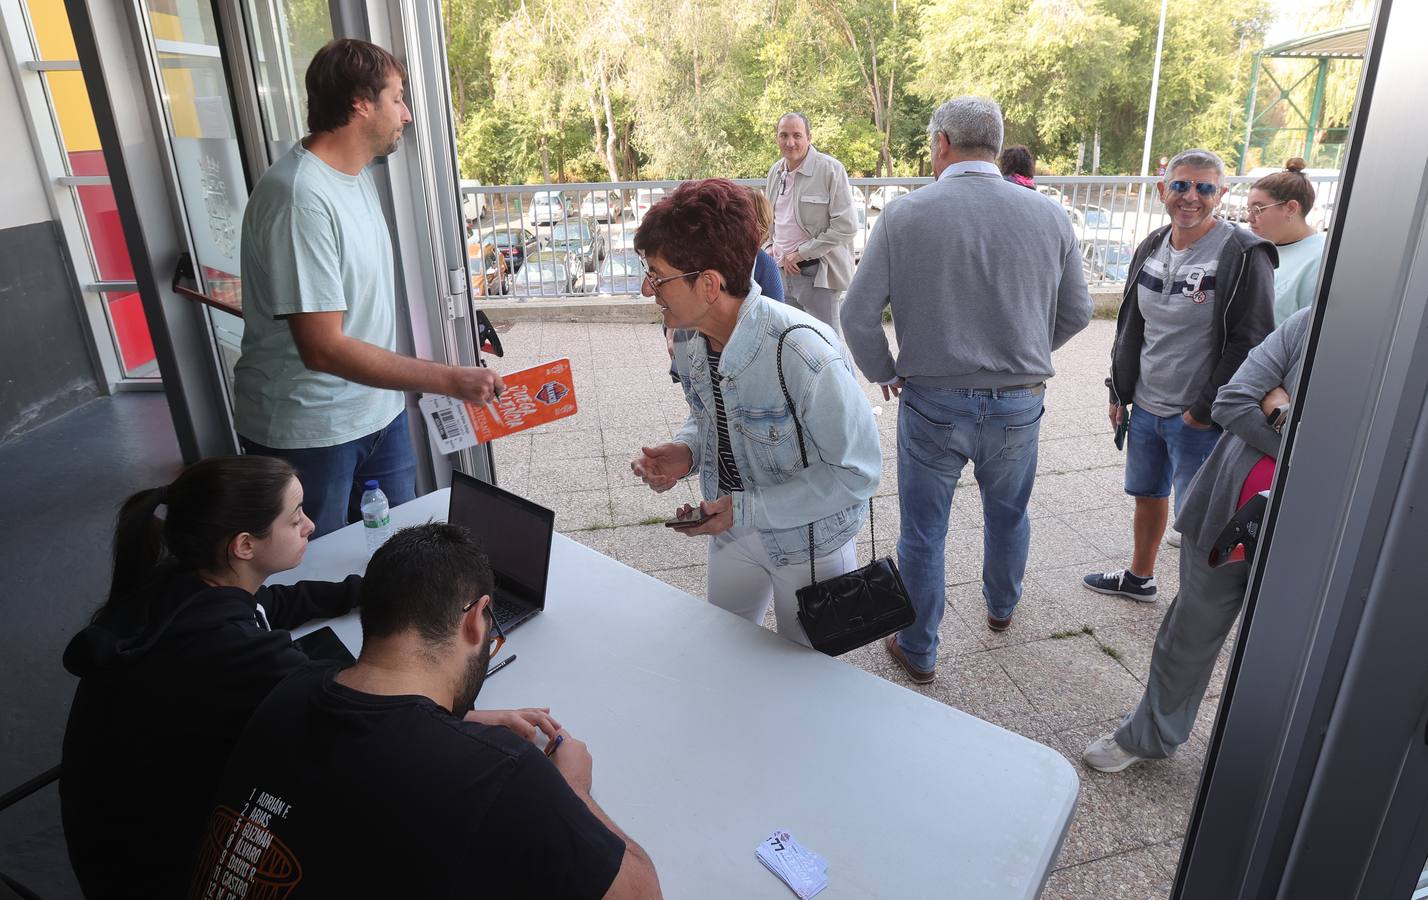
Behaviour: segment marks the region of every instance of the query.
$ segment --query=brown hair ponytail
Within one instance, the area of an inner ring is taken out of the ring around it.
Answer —
[[[285,493],[296,473],[290,464],[280,459],[254,455],[203,460],[184,470],[170,485],[140,490],[123,503],[117,519],[113,548],[113,574],[108,599],[95,618],[128,604],[148,600],[140,589],[164,565],[184,572],[226,567],[229,540],[244,531],[262,538],[282,511]],[[167,506],[162,520],[157,508]]]
[[[1299,205],[1299,214],[1304,217],[1312,209],[1315,199],[1315,191],[1307,175],[1303,174],[1306,164],[1302,158],[1295,157],[1288,160],[1284,171],[1264,176],[1254,183],[1251,189],[1258,189],[1268,194],[1277,202],[1296,201]]]

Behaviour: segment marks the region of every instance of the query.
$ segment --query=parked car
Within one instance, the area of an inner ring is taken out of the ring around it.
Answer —
[[[858,227],[854,237],[853,252],[855,263],[860,261],[871,227],[868,218],[866,205],[855,202],[854,206]]]
[[[581,216],[604,222],[612,221],[620,217],[623,205],[619,191],[600,191],[596,190],[587,194],[582,201],[580,207]]]
[[[556,190],[535,192],[531,197],[529,212],[530,221],[535,224],[547,224],[562,221],[572,215],[573,209],[571,202],[562,191]]]
[[[510,269],[505,254],[498,250],[494,242],[487,238],[468,242],[468,265],[473,292],[480,297],[506,293],[509,273]]]
[[[633,213],[636,221],[642,220],[647,210],[666,196],[666,189],[659,187],[652,188],[636,188],[634,192]]]
[[[1124,242],[1113,240],[1091,240],[1082,243],[1083,269],[1089,282],[1123,282],[1127,279],[1135,248]]]
[[[514,227],[491,230],[481,235],[481,241],[490,241],[505,258],[511,273],[518,273],[522,267],[527,256],[539,249],[541,242],[535,233],[529,229]]]
[[[574,254],[585,272],[594,272],[597,266],[607,253],[607,242],[604,232],[593,218],[574,218],[552,226],[548,246],[556,250],[563,250]]]
[[[1080,243],[1095,241],[1115,240],[1120,237],[1114,224],[1111,214],[1105,208],[1097,206],[1087,206],[1082,208],[1068,207],[1066,211],[1071,220],[1073,232]]]
[[[894,200],[911,192],[911,188],[901,185],[886,185],[875,189],[868,195],[867,208],[881,210]]]
[[[1037,185],[1036,190],[1040,193],[1055,201],[1060,205],[1065,206],[1069,205],[1069,201],[1062,191],[1056,187],[1047,185]]]
[[[597,270],[596,288],[600,294],[640,294],[644,275],[643,265],[639,255],[632,250],[617,250],[610,253]]]
[[[482,184],[479,180],[469,179],[459,181],[461,202],[464,217],[468,223],[475,223],[485,216],[487,210],[485,194],[479,193]]]
[[[542,250],[531,255],[519,273],[512,280],[511,294],[529,296],[554,296],[584,292],[584,277],[579,268],[579,264],[573,255],[564,251]]]

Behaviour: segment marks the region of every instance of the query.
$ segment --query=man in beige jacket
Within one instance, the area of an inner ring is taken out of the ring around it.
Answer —
[[[786,301],[825,322],[841,334],[837,306],[854,273],[852,247],[858,226],[854,211],[852,191],[845,167],[838,161],[812,147],[807,117],[798,112],[789,112],[778,121],[777,138],[782,156],[767,175],[766,194],[774,209],[769,251],[781,269]]]

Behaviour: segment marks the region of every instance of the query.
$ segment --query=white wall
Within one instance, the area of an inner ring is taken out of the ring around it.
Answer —
[[[3,175],[0,179],[0,229],[53,220],[46,193],[47,188],[34,153],[9,61],[0,53],[0,160],[4,161]]]

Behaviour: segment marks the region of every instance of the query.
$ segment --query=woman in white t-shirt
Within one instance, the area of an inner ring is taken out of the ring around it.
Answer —
[[[1284,171],[1265,176],[1254,183],[1248,195],[1249,224],[1253,232],[1275,243],[1280,260],[1275,275],[1274,321],[1276,328],[1293,313],[1310,305],[1314,299],[1326,236],[1306,223],[1306,217],[1315,201],[1315,191],[1307,176],[1303,174],[1304,160],[1296,157],[1288,160]]]

